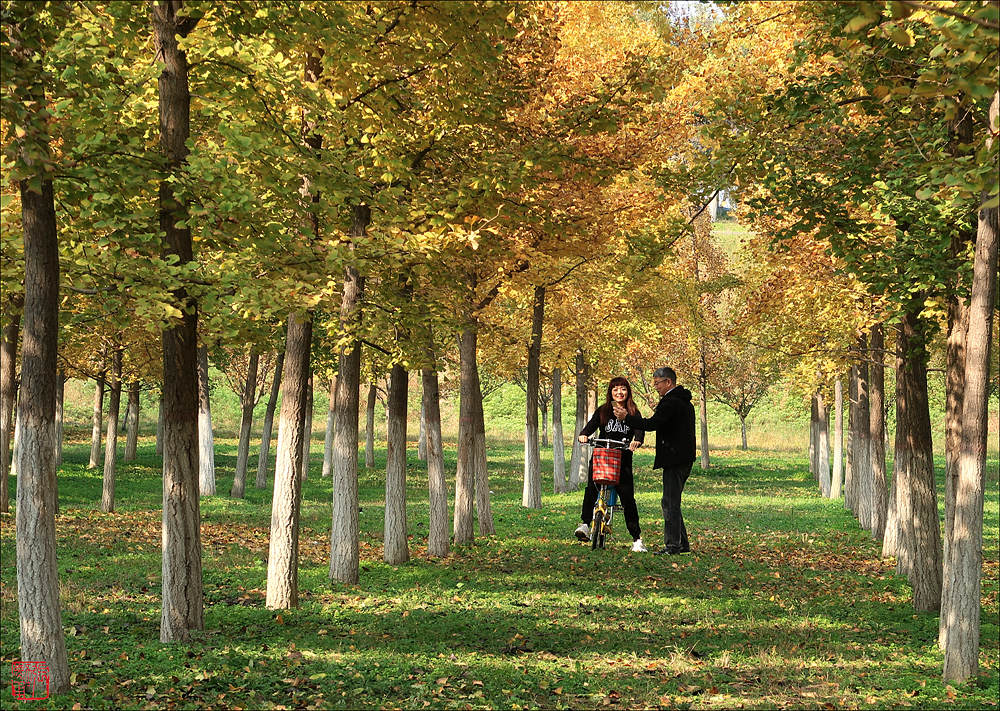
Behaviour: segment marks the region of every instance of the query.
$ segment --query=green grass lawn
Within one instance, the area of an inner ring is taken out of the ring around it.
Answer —
[[[626,532],[597,552],[572,539],[583,492],[544,497],[542,511],[520,507],[522,452],[516,445],[490,444],[490,470],[497,535],[456,550],[446,561],[425,558],[427,499],[425,468],[412,456],[408,476],[412,562],[395,568],[380,561],[384,449],[374,470],[361,470],[362,569],[360,586],[331,585],[327,578],[332,486],[320,474],[322,442],[314,439],[311,475],[303,490],[299,609],[279,612],[264,609],[270,493],[252,488],[254,460],[246,500],[227,499],[235,461],[235,441],[217,439],[219,496],[202,499],[206,625],[190,645],[159,644],[160,520],[161,483],[152,441],[145,439],[136,464],[122,467],[118,480],[118,513],[100,514],[101,473],[85,469],[88,447],[83,441],[68,446],[59,479],[58,553],[73,688],[68,695],[31,705],[35,708],[199,708],[452,707],[647,708],[997,707],[998,690],[998,507],[996,461],[991,461],[987,489],[981,678],[954,689],[940,682],[942,656],[936,645],[938,616],[912,611],[908,584],[877,556],[880,549],[837,502],[817,496],[804,459],[783,454],[719,452],[710,472],[694,471],[684,495],[684,510],[694,554],[672,558],[630,554]],[[1,692],[9,709],[10,662],[19,658],[13,515],[2,518]],[[652,549],[660,541],[659,482],[647,450],[637,457],[637,489],[643,536]],[[445,455],[454,473],[455,445]]]

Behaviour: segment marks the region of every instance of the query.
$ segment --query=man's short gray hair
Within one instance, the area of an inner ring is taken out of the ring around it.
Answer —
[[[677,380],[675,371],[669,367],[660,367],[653,372],[653,377],[657,379],[668,379],[676,383]]]

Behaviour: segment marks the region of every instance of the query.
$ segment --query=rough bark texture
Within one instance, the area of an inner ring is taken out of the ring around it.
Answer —
[[[947,608],[942,611],[945,628],[945,652],[943,678],[947,681],[963,682],[977,675],[980,637],[983,511],[988,417],[989,377],[991,358],[992,319],[995,315],[998,260],[998,208],[980,209],[974,263],[974,274],[970,301],[965,364],[965,387],[962,408],[962,434],[955,495],[955,512],[946,570],[949,590]],[[989,114],[991,129],[996,130],[1000,108],[1000,93],[995,93]]]
[[[846,441],[845,445],[846,456],[844,480],[844,509],[853,512],[855,507],[854,499],[856,487],[854,473],[854,464],[853,460],[855,448],[852,443],[853,434],[854,430],[850,422],[853,407],[852,403],[857,399],[857,372],[856,367],[852,365],[849,370],[848,377],[848,393],[847,412]]]
[[[940,604],[942,570],[941,547],[926,380],[926,326],[918,320],[921,304],[914,302],[904,314],[899,330],[897,360],[897,389],[901,390],[904,397],[897,401],[897,430],[896,457],[904,462],[899,473],[901,489],[896,508],[900,527],[897,549],[898,571],[908,577],[913,587],[913,605],[918,610],[937,610]]]
[[[838,377],[835,383],[835,401],[833,459],[833,466],[831,478],[831,485],[829,494],[830,498],[840,498],[843,480],[843,393],[842,380]]]
[[[106,415],[106,445],[104,459],[101,510],[106,513],[113,512],[115,508],[115,481],[117,458],[118,426],[121,400],[122,349],[119,347],[114,350],[112,365],[108,409]]]
[[[301,484],[300,471],[308,395],[312,325],[311,317],[293,313],[288,317],[283,379],[284,385],[284,396],[280,414],[267,565],[266,606],[270,609],[288,609],[297,606],[298,542]]]
[[[566,476],[565,448],[562,426],[562,395],[561,368],[553,368],[552,379],[552,432],[553,460],[553,485],[554,493],[562,493],[568,490]]]
[[[391,564],[402,564],[410,559],[407,541],[406,496],[406,446],[408,373],[400,364],[394,364],[391,370],[388,400],[386,477],[384,523],[384,561]]]
[[[274,418],[281,388],[281,382],[285,356],[284,351],[280,351],[277,355],[271,387],[262,427],[262,434],[255,484],[255,488],[264,488],[267,484],[269,461],[270,444],[272,436]]]
[[[20,182],[25,270],[24,324],[20,394],[18,400],[18,417],[22,426],[22,441],[17,453],[16,522],[16,572],[20,635],[20,659],[48,663],[51,693],[61,693],[69,688],[69,672],[60,608],[54,513],[57,505],[54,450],[55,383],[58,341],[59,257],[52,180],[40,180],[40,192],[30,190],[28,179]]]
[[[377,398],[377,389],[374,379],[368,385],[366,403],[366,430],[365,453],[365,467],[370,468],[375,467],[374,448],[374,430],[375,410]]]
[[[573,443],[569,479],[569,488],[574,491],[587,482],[587,451],[584,445],[578,441],[578,434],[587,423],[587,404],[586,381],[589,377],[589,365],[582,350],[578,349],[575,358],[575,368],[576,416],[575,429],[573,433]]]
[[[869,350],[871,357],[869,363],[869,435],[872,496],[870,516],[870,531],[873,539],[879,541],[883,540],[888,510],[888,489],[886,477],[886,464],[884,400],[885,387],[884,368],[884,331],[881,324],[876,324],[871,328]]]
[[[304,433],[302,441],[302,453],[300,465],[300,475],[303,481],[307,480],[310,461],[311,436],[312,432],[313,408],[313,391],[314,377],[311,370],[307,382],[307,391],[305,407]]]
[[[424,368],[422,372],[422,385],[426,422],[428,486],[429,490],[429,523],[427,551],[429,556],[440,557],[448,555],[450,546],[449,537],[447,489],[443,459],[440,416],[440,398],[437,372],[432,368]]]
[[[360,389],[360,343],[355,340],[341,353],[338,371],[336,407],[338,415],[335,424],[330,579],[355,585],[359,579],[358,462],[358,416]],[[364,280],[354,268],[349,267],[345,272],[340,318],[342,329],[355,334],[360,327]],[[367,206],[354,207],[351,235],[364,236],[371,214]]]
[[[474,327],[468,326],[462,332],[459,337],[460,369],[460,388],[458,450],[454,512],[454,538],[456,546],[471,542],[474,538],[473,523],[473,510],[475,479],[475,436],[472,407],[473,389],[473,374],[476,344],[476,335]]]
[[[137,454],[138,436],[140,417],[140,385],[138,381],[132,381],[128,390],[128,405],[125,425],[127,434],[126,445],[123,460],[125,462],[130,462],[135,461]]]
[[[214,439],[212,423],[209,380],[209,369],[207,349],[204,345],[198,348],[198,381],[199,403],[198,429],[199,447],[199,483],[201,496],[215,495],[216,491]]]
[[[332,473],[333,441],[335,419],[336,389],[336,376],[333,376],[329,393],[329,399],[324,441],[324,453],[321,477],[326,478],[330,477]]]
[[[813,393],[810,399],[810,413],[809,436],[808,452],[809,466],[809,472],[818,483],[819,480],[817,457],[818,453],[817,441],[818,437],[818,414],[817,400],[819,395],[818,391]]]
[[[230,496],[234,498],[243,498],[245,493],[254,405],[256,398],[256,383],[259,364],[259,355],[256,350],[252,349],[249,358],[247,375],[241,395],[241,418],[236,467]]]
[[[536,286],[534,290],[531,337],[528,350],[526,393],[526,416],[522,506],[537,509],[541,508],[541,472],[539,442],[539,422],[538,418],[540,362],[540,357],[544,312],[545,287]]]
[[[100,463],[103,419],[103,404],[105,384],[105,371],[102,371],[95,380],[95,393],[92,414],[92,432],[90,456],[88,463],[88,469],[96,468]]]
[[[163,457],[162,608],[160,638],[162,642],[187,640],[191,630],[203,628],[203,593],[200,526],[198,440],[197,305],[181,287],[172,292],[175,305],[185,313],[174,325],[163,332],[163,390],[164,408]],[[172,0],[150,6],[155,39],[155,57],[165,65],[158,79],[160,143],[170,173],[182,170],[188,151],[186,142],[189,137],[190,99],[186,54],[178,47],[177,38],[187,36],[198,20],[188,17],[177,17],[184,4],[179,0]],[[165,236],[163,254],[175,256],[183,266],[194,259],[190,231],[177,225],[187,218],[186,206],[175,200],[170,180],[162,180],[159,191],[159,212],[160,230]]]
[[[3,329],[0,344],[0,458],[0,512],[7,513],[9,509],[9,480],[11,456],[11,439],[14,416],[14,406],[16,391],[16,362],[17,346],[23,300],[19,298],[17,304],[11,307],[18,310],[10,315],[10,321]]]

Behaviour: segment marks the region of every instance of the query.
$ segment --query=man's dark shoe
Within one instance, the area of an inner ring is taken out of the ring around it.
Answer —
[[[673,546],[669,546],[660,549],[652,554],[655,555],[677,555],[682,552],[680,548]]]

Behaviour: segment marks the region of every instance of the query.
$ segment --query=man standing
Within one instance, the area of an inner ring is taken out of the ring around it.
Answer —
[[[664,547],[653,555],[667,554],[672,555],[689,552],[690,547],[680,507],[682,490],[696,458],[695,427],[695,417],[691,391],[676,385],[676,372],[667,366],[654,370],[652,383],[661,397],[652,416],[648,418],[628,414],[624,407],[614,402],[614,412],[616,417],[623,420],[632,428],[645,431],[656,430],[656,440],[654,469],[661,468],[663,476],[663,490],[661,506],[664,517]]]

